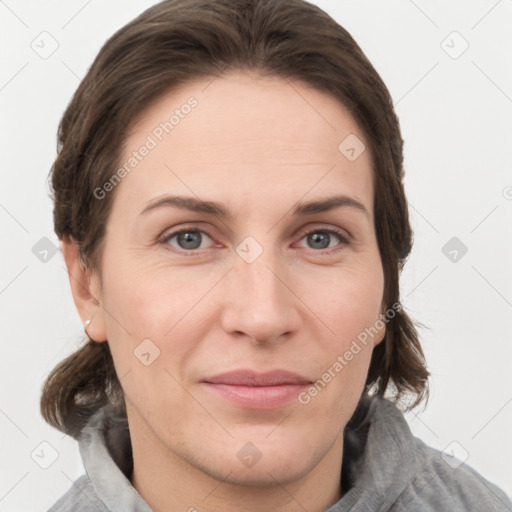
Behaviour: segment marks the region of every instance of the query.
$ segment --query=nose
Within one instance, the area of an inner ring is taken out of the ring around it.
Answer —
[[[276,254],[270,250],[266,250],[254,261],[249,263],[236,255],[233,268],[226,277],[223,290],[224,296],[223,307],[221,319],[223,329],[231,335],[240,338],[253,339],[260,343],[277,343],[285,340],[298,330],[300,319],[298,308],[301,302],[293,290],[293,279],[290,272]]]

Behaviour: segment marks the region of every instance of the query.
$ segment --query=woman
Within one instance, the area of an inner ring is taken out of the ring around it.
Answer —
[[[439,452],[413,437],[398,406],[415,407],[428,397],[428,373],[415,327],[399,301],[399,275],[413,244],[402,180],[402,134],[384,83],[349,34],[321,10],[301,0],[169,0],[152,7],[115,34],[102,49],[65,112],[59,128],[59,154],[51,173],[54,200],[54,222],[68,270],[73,296],[89,340],[85,345],[57,366],[45,382],[41,402],[42,416],[52,425],[78,440],[86,472],[54,506],[51,511],[298,510],[323,511],[365,510],[512,510],[505,493],[464,464],[449,464]]]

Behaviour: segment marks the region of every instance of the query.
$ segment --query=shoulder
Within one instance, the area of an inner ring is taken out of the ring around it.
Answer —
[[[103,512],[108,510],[98,497],[95,492],[90,480],[85,474],[75,480],[69,490],[63,495],[59,499],[47,512],[95,512],[99,511]]]
[[[396,502],[397,510],[419,510],[423,512],[446,511],[454,512],[472,510],[479,510],[491,512],[512,512],[512,502],[503,490],[487,480],[470,466],[447,454],[427,445],[420,438],[413,437],[413,445],[417,460],[416,469],[404,491]]]
[[[394,403],[387,400],[373,398],[364,422],[368,421],[371,425],[364,455],[356,467],[360,472],[366,469],[369,475],[362,483],[371,488],[366,500],[370,503],[376,500],[378,494],[382,510],[398,511],[445,512],[465,512],[469,510],[492,512],[512,512],[512,502],[505,492],[487,480],[470,466],[432,447],[413,435],[403,414]]]

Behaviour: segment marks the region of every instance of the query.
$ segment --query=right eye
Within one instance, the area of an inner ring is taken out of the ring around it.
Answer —
[[[192,252],[198,249],[204,249],[208,247],[202,246],[205,237],[211,241],[213,240],[205,231],[194,228],[185,228],[165,235],[160,239],[160,243],[171,246],[179,251],[188,252]]]

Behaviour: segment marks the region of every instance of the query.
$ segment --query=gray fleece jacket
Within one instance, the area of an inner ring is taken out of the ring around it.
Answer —
[[[392,512],[457,512],[461,511],[492,512],[512,511],[512,503],[505,493],[470,467],[428,446],[413,435],[403,415],[397,407],[388,400],[363,397],[344,432],[344,451],[342,467],[343,497],[324,512]],[[151,512],[150,508],[131,484],[130,479],[133,463],[128,426],[126,420],[115,415],[108,404],[94,414],[82,432],[79,447],[86,473],[76,480],[71,487],[53,506],[48,512]]]

